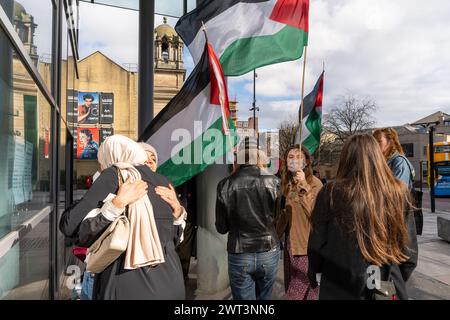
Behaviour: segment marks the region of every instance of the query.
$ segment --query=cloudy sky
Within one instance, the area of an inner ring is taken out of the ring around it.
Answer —
[[[378,126],[399,125],[414,121],[436,111],[450,112],[450,0],[310,0],[310,28],[306,78],[306,94],[310,91],[321,72],[324,61],[326,70],[325,85],[324,112],[330,109],[343,94],[350,93],[363,97],[369,97],[376,101],[378,108],[376,116]],[[80,9],[80,54],[82,58],[99,49],[120,64],[138,62],[138,12],[82,3]],[[280,121],[295,116],[300,100],[302,60],[265,67],[257,70],[258,76],[256,88],[261,126],[266,129],[276,128]],[[251,74],[229,80],[229,95],[238,99],[239,119],[246,119],[250,114],[253,87]],[[37,35],[38,48],[48,48],[46,32],[50,25],[46,21],[48,14],[41,14],[33,8],[40,19]],[[185,62],[188,71],[192,70],[192,60],[186,49]],[[21,0],[27,7],[36,6],[36,0]],[[162,23],[162,16],[156,16],[155,25]],[[169,24],[175,25],[177,19],[169,18]]]

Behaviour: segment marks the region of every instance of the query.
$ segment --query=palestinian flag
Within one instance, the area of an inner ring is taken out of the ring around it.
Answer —
[[[202,34],[202,22],[205,24],[209,41],[214,47],[222,65],[224,76],[238,76],[260,67],[272,64],[299,59],[308,40],[308,28],[309,0],[205,0],[194,10],[180,18],[175,28],[189,49],[195,64],[201,59],[205,40]]]
[[[302,132],[302,141],[303,145],[307,148],[310,153],[313,154],[320,144],[321,130],[322,106],[323,95],[324,77],[324,71],[319,78],[312,92],[304,98],[304,108],[302,124],[303,127]],[[299,144],[299,129],[296,138],[296,143]],[[300,117],[300,111],[299,112],[299,119]]]
[[[227,89],[221,66],[211,46],[207,41],[204,45],[203,53],[200,60],[179,92],[157,116],[152,121],[139,139],[152,145],[158,151],[158,167],[157,172],[169,178],[175,187],[192,178],[218,159],[222,159],[235,146],[237,138],[234,134],[234,125],[230,116]]]

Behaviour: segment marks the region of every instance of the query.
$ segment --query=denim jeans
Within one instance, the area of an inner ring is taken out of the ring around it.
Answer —
[[[228,253],[228,269],[231,289],[234,300],[270,300],[273,286],[277,273],[280,256],[280,248],[275,249],[267,252],[255,253],[240,253],[238,254]]]
[[[83,277],[81,293],[81,300],[92,300],[94,281],[95,275],[92,273],[85,271]]]

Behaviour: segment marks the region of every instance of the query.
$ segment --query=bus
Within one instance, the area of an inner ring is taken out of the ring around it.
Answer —
[[[435,197],[450,197],[450,146],[449,142],[438,142],[434,144],[434,158],[435,168],[434,172],[435,182]],[[430,158],[429,145],[427,149],[428,167],[428,172],[431,173],[430,166]],[[430,177],[428,174],[428,184],[430,187]]]

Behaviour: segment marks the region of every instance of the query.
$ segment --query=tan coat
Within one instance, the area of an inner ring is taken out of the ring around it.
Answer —
[[[311,228],[310,223],[310,218],[317,196],[323,185],[321,181],[316,176],[310,176],[307,180],[296,185],[292,183],[289,184],[288,194],[286,196],[286,211],[288,222],[288,232],[290,243],[291,251],[293,255],[307,255],[308,240]]]

